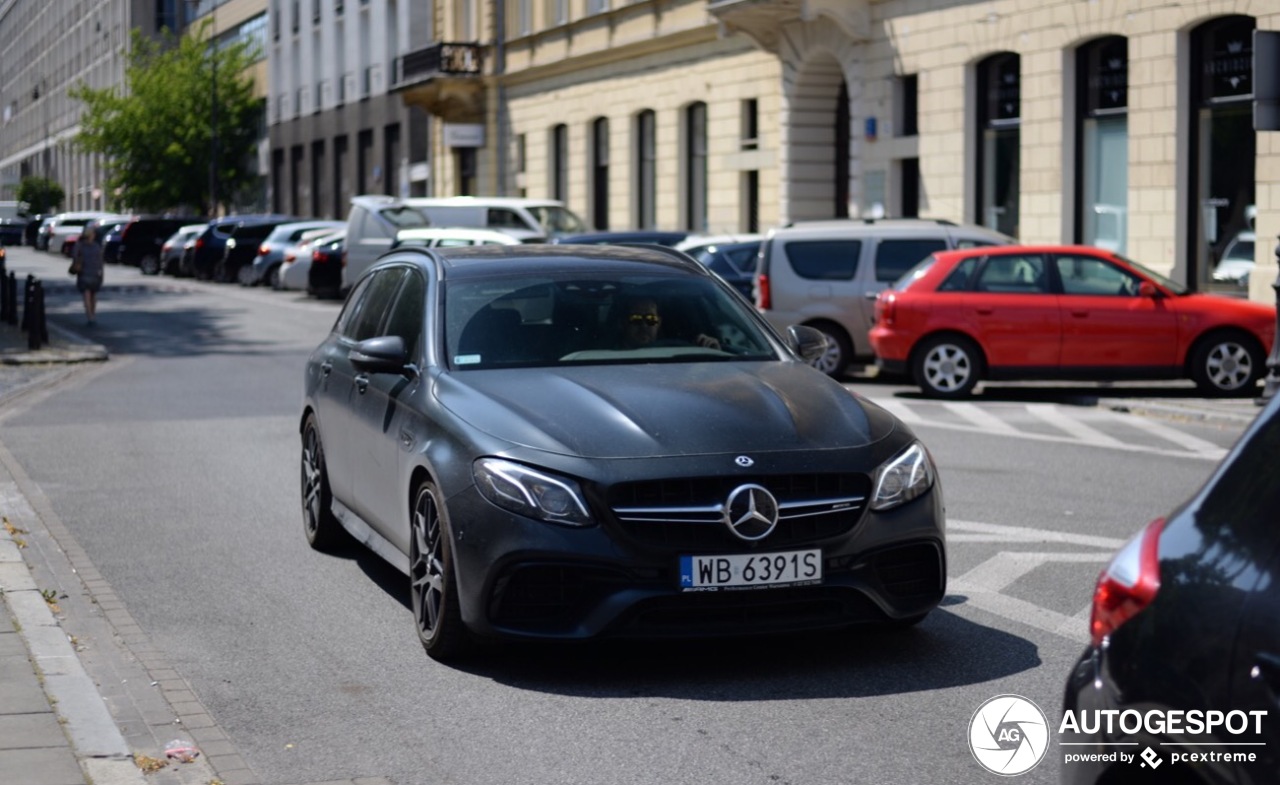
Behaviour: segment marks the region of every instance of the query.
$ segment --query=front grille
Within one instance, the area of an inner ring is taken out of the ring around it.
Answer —
[[[779,521],[775,531],[755,544],[765,548],[789,547],[818,541],[847,533],[856,525],[865,510],[870,489],[870,477],[860,474],[803,474],[754,477],[681,478],[618,484],[610,489],[608,499],[615,521],[626,534],[646,545],[690,552],[743,547],[744,541],[732,534],[723,522],[723,507],[733,490],[744,484],[757,484],[769,490],[779,504]]]

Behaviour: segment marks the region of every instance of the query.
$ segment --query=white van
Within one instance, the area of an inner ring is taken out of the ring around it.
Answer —
[[[405,203],[422,211],[434,226],[485,228],[510,234],[522,242],[543,242],[557,235],[581,233],[589,230],[579,217],[557,200],[507,197],[458,196],[439,198],[408,198]]]
[[[379,256],[389,251],[399,230],[432,226],[499,230],[521,242],[543,242],[555,235],[587,231],[579,217],[557,200],[507,197],[479,197],[467,196],[438,198],[422,197],[399,199],[383,195],[352,196],[347,226],[346,262],[343,269],[342,286],[346,291]]]

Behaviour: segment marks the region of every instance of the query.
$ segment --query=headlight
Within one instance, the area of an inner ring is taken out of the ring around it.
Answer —
[[[874,510],[887,510],[903,504],[923,494],[933,486],[936,472],[930,456],[921,443],[917,442],[879,467],[874,478],[874,491],[870,507]]]
[[[593,521],[577,484],[566,478],[555,477],[512,462],[494,458],[482,458],[473,463],[473,472],[477,488],[487,500],[504,509],[529,517],[553,523],[574,526],[592,525]]]

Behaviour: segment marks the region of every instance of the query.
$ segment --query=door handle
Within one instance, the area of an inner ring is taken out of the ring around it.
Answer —
[[[332,369],[332,362],[327,360],[322,363],[320,367],[322,376],[327,377],[331,373]]]
[[[988,307],[980,307],[976,309],[977,314],[983,316],[992,315],[994,312],[994,308]]]
[[[369,377],[362,374],[357,376],[353,380],[359,393],[363,394],[367,391],[369,384]]]
[[[1071,316],[1079,318],[1086,318],[1090,315],[1088,311],[1071,311]]]

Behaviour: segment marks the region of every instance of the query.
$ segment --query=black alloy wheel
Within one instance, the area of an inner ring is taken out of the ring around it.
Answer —
[[[332,511],[332,496],[327,477],[323,448],[314,415],[308,415],[303,431],[301,459],[301,496],[304,530],[308,542],[315,550],[326,551],[334,549],[345,536],[345,531]]]
[[[448,535],[445,530],[434,486],[425,482],[417,488],[411,513],[410,588],[412,610],[420,640],[429,656],[440,661],[456,659],[471,647],[470,635],[461,622]]]
[[[158,257],[154,254],[148,253],[139,260],[139,269],[142,274],[150,276],[157,275],[160,271],[160,265]]]

